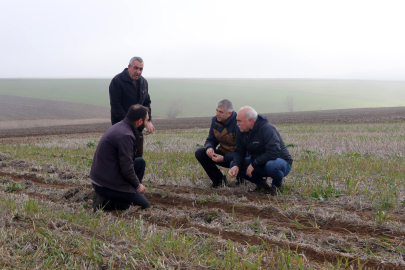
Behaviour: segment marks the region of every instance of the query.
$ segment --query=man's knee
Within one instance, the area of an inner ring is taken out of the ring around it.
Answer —
[[[195,156],[197,160],[201,160],[206,156],[206,152],[205,148],[201,148],[203,147],[199,148],[198,148],[195,153]]]
[[[134,162],[135,167],[141,168],[145,168],[146,167],[146,163],[144,159],[140,157],[137,157]]]
[[[150,207],[150,205],[149,201],[145,200],[147,201],[144,202],[140,205],[142,209],[146,209]]]

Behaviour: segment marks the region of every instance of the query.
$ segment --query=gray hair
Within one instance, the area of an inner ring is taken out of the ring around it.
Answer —
[[[240,109],[244,109],[244,113],[245,113],[246,120],[253,119],[255,121],[257,120],[258,114],[252,107],[245,106],[247,107],[243,107]]]
[[[219,102],[218,101],[217,108],[219,107],[225,109],[227,113],[232,112],[233,110],[233,105],[231,101],[227,99],[224,99]]]
[[[134,56],[136,57],[132,57],[129,62],[129,65],[132,66],[134,61],[138,61],[139,63],[143,63],[143,61],[141,57],[140,57]]]

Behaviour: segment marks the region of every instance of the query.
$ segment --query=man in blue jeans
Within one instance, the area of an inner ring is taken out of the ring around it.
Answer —
[[[93,161],[90,174],[94,190],[93,199],[93,212],[98,209],[119,210],[123,210],[128,208],[132,205],[137,205],[144,209],[150,206],[148,200],[142,195],[145,191],[145,187],[142,183],[142,179],[145,171],[145,162],[143,158],[135,158],[137,150],[137,142],[141,137],[141,132],[144,128],[145,124],[148,120],[148,108],[141,105],[133,105],[129,109],[125,118],[108,129],[101,138],[94,155]]]
[[[272,196],[277,196],[278,189],[282,187],[282,180],[290,172],[293,160],[279,133],[275,127],[268,121],[267,117],[260,115],[251,107],[242,107],[239,111],[236,118],[239,129],[236,135],[236,144],[234,157],[229,170],[228,174],[233,177],[241,177],[257,185],[254,191],[260,191],[268,193]],[[271,177],[273,180],[271,188],[263,177]]]

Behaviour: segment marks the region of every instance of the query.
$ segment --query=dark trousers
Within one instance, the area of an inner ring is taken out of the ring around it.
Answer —
[[[207,174],[214,184],[217,184],[222,180],[223,176],[222,172],[220,170],[217,166],[217,165],[222,167],[229,168],[230,164],[230,162],[214,162],[206,153],[206,149],[204,148],[200,148],[196,150],[195,155],[196,158],[199,162]],[[223,155],[225,154],[216,149],[213,151],[217,154],[225,156]]]
[[[136,158],[142,158],[143,154],[143,147],[144,141],[143,137],[140,137],[137,141],[137,151],[135,155]]]
[[[102,196],[106,198],[106,204],[104,209],[109,210],[124,210],[128,209],[132,205],[139,206],[143,209],[148,208],[150,205],[147,199],[142,194],[137,191],[134,193],[123,192],[114,190],[109,188],[103,187],[93,184],[95,192]],[[135,172],[138,177],[139,181],[142,182],[145,170],[145,161],[141,158],[136,158],[134,162],[134,166]]]

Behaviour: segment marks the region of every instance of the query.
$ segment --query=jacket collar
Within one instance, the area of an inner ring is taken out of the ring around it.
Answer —
[[[231,116],[229,117],[225,123],[223,122],[221,122],[216,119],[216,122],[220,123],[221,125],[228,126],[232,123],[233,123],[236,118],[237,113],[234,111],[233,111]]]
[[[133,81],[131,77],[130,77],[128,72],[128,68],[125,68],[121,74],[122,75],[122,79],[125,81],[129,81],[133,83]],[[135,81],[141,81],[143,78],[143,76],[142,76],[137,80]]]
[[[130,127],[134,135],[137,140],[141,137],[141,133],[136,129],[133,123],[133,122],[126,117],[125,117],[123,121],[124,123]]]

